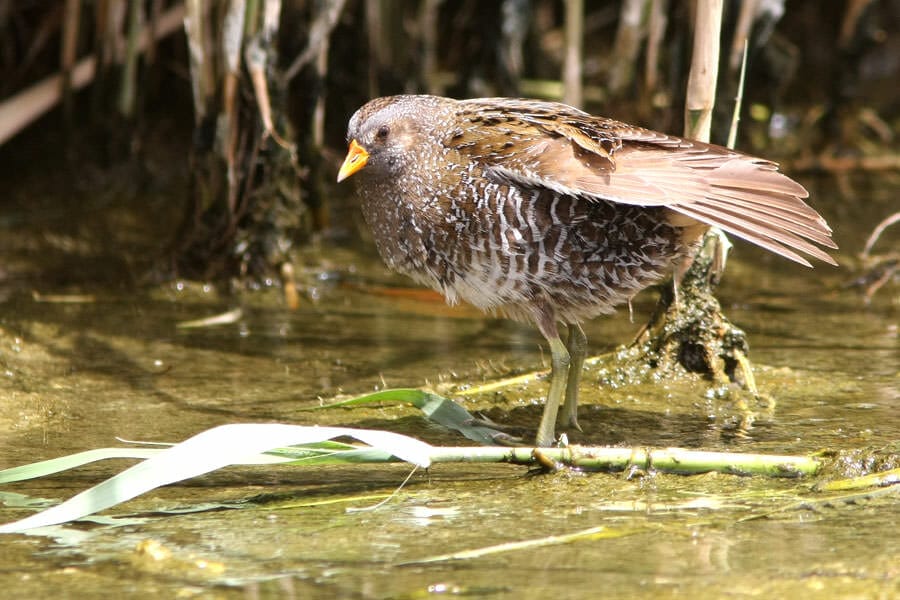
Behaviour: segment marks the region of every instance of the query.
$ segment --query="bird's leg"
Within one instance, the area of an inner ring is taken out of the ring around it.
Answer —
[[[577,418],[577,406],[580,380],[587,349],[587,339],[582,327],[578,323],[567,326],[569,331],[566,345],[570,360],[568,371],[565,395],[565,401],[560,418],[561,422],[581,431]]]
[[[550,387],[538,432],[536,438],[536,445],[540,447],[550,447],[555,440],[555,427],[558,413],[565,389],[570,360],[569,354],[564,344],[558,335],[553,338],[548,338],[551,354],[551,368]]]
[[[570,359],[569,353],[559,335],[554,315],[549,311],[542,311],[536,320],[540,330],[549,343],[551,354],[551,366],[550,387],[541,421],[536,438],[536,445],[540,447],[550,447],[555,440],[555,424],[567,381],[567,373],[569,369]]]

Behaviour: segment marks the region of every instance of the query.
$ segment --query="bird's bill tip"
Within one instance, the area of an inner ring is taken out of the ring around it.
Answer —
[[[361,169],[366,165],[369,155],[367,151],[354,139],[350,143],[348,152],[339,171],[337,178],[337,183],[341,182]]]

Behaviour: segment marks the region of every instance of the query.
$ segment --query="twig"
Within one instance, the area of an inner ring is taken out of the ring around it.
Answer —
[[[727,143],[727,147],[733,149],[735,146],[742,104],[746,72],[748,47],[746,38],[744,41],[743,55],[737,91],[735,99],[735,104],[732,116],[732,120]]]
[[[861,255],[864,258],[868,258],[871,250],[875,243],[877,242],[884,230],[900,221],[900,212],[890,215],[879,223],[872,232],[867,240]]]

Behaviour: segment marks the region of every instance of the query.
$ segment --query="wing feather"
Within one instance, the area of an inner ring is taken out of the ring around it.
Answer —
[[[502,99],[459,101],[459,120],[489,127],[460,127],[446,140],[446,145],[480,164],[488,176],[500,182],[530,188],[542,188],[577,197],[644,206],[662,206],[688,218],[724,230],[801,264],[810,265],[801,253],[835,265],[834,260],[815,244],[836,249],[827,222],[803,200],[809,195],[801,185],[778,171],[778,164],[725,148],[676,137],[588,114],[557,103]]]

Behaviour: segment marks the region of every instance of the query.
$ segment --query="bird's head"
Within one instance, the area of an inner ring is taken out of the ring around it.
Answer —
[[[413,160],[421,160],[424,147],[433,136],[429,135],[435,115],[444,99],[430,96],[399,95],[374,99],[358,109],[349,122],[347,137],[349,149],[337,177],[338,183],[364,169],[367,177],[384,178],[396,178],[401,176]]]

